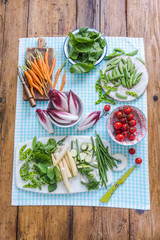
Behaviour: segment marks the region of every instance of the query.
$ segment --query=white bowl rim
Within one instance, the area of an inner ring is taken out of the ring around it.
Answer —
[[[67,128],[71,127],[75,125],[81,120],[84,110],[83,102],[81,98],[75,93],[75,94],[77,97],[81,107],[81,112],[82,112],[78,119],[76,119],[78,120],[72,123],[63,125],[55,121],[48,115],[49,118],[52,123],[53,124],[58,127]],[[66,93],[64,94],[68,93],[69,95],[69,91],[63,91],[63,93]],[[49,99],[48,105],[48,107],[51,102]]]
[[[108,122],[111,114],[116,110],[121,107],[122,107],[126,105],[119,106],[113,110],[112,111],[109,116],[107,122],[107,130],[109,135],[114,142],[119,144],[123,146],[132,146],[137,144],[141,142],[145,136],[148,130],[148,127],[147,122],[148,124],[147,118],[140,108],[130,105],[125,104],[127,105],[126,106],[130,106],[132,109],[132,107],[138,109],[143,115],[145,119],[146,123],[146,130],[143,137],[137,142],[135,144],[133,141],[129,141],[132,143],[127,143],[121,142],[113,138],[112,137],[109,132],[108,129]]]
[[[88,28],[89,31],[92,31],[97,32],[103,35],[100,36],[105,40],[106,44],[106,47],[105,45],[103,53],[102,55],[97,61],[94,65],[95,66],[96,66],[100,63],[102,62],[105,57],[107,53],[108,47],[107,42],[105,37],[102,33],[97,30],[93,28]],[[63,46],[63,51],[66,58],[68,58],[69,54],[68,51],[66,54],[66,48],[69,41],[69,35],[68,35],[65,40]],[[71,59],[69,58],[68,60],[72,65],[76,63],[77,62],[75,62]],[[79,28],[78,28],[74,30],[73,29],[72,33],[77,33],[79,30]]]

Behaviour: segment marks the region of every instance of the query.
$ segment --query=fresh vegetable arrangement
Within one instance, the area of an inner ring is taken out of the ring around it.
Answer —
[[[98,79],[95,85],[95,89],[99,92],[99,100],[96,101],[96,105],[104,101],[108,102],[112,104],[116,104],[115,103],[112,99],[112,102],[108,97],[111,91],[116,91],[116,97],[120,99],[127,99],[129,94],[130,95],[134,97],[138,99],[138,95],[136,92],[132,91],[126,91],[123,95],[119,89],[120,86],[129,89],[131,89],[141,81],[141,79],[143,72],[137,72],[136,66],[133,62],[131,57],[129,56],[135,56],[138,52],[138,50],[133,51],[135,52],[129,53],[125,53],[125,51],[119,48],[114,48],[114,52],[111,54],[105,57],[105,60],[108,60],[105,71],[100,70],[100,79]],[[107,91],[106,93],[102,95],[102,87]],[[120,56],[123,55],[128,56],[128,58]],[[142,62],[140,58],[137,58],[138,60]],[[100,82],[101,81],[102,86],[101,88]]]
[[[69,34],[69,45],[70,49],[69,54],[69,58],[78,63],[72,65],[70,68],[70,72],[73,73],[85,73],[89,72],[95,68],[94,65],[96,62],[101,56],[103,54],[104,48],[106,44],[105,40],[101,38],[101,34],[99,32],[91,31],[90,31],[88,27],[84,27],[80,28],[78,33],[74,34],[71,31]]]
[[[119,110],[116,114],[116,115],[118,119],[119,120],[114,123],[114,126],[116,137],[118,141],[122,141],[127,137],[132,141],[134,140],[137,132],[137,130],[135,126],[136,124],[136,120],[134,119],[134,115],[132,114],[131,109],[129,106],[124,106],[120,112]]]

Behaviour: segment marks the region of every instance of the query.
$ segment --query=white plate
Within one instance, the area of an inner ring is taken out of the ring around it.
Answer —
[[[30,188],[23,188],[23,184],[24,186],[27,182],[22,180],[20,175],[19,171],[21,167],[24,162],[19,160],[19,152],[22,146],[26,144],[27,145],[26,149],[28,148],[32,148],[32,140],[29,140],[18,145],[16,149],[16,184],[18,188],[29,191],[41,193],[56,194],[66,194],[68,193],[64,185],[63,181],[57,184],[57,189],[53,192],[48,192],[48,185],[42,185],[42,189],[41,190],[38,188],[34,189]],[[88,191],[86,187],[82,184],[81,183],[81,179],[83,176],[79,174],[75,177],[69,179],[69,183],[71,191],[71,193],[85,192]],[[91,139],[90,136],[69,136],[66,140],[66,141],[70,146],[71,142],[71,141],[75,141],[75,139],[78,139],[79,143],[79,147],[83,142],[91,143]],[[109,171],[107,171],[108,183],[107,185],[110,185],[112,183],[113,175],[112,171],[109,168]],[[105,147],[108,146],[109,153],[111,154],[111,148],[109,142],[105,140],[103,140]],[[39,138],[38,141],[40,141],[45,144],[51,137],[48,137],[44,138]],[[55,136],[51,138],[53,138],[57,141],[58,141],[65,137],[63,136]],[[96,171],[97,170],[94,170],[94,174],[97,180],[99,180],[99,176]],[[76,144],[74,143],[75,148],[76,148]]]
[[[136,99],[135,97],[128,95],[127,95],[127,99],[121,99],[116,96],[116,92],[117,92],[123,95],[126,95],[125,92],[127,91],[136,92],[139,98],[143,93],[147,87],[148,83],[148,75],[147,70],[144,64],[137,59],[135,58],[137,57],[130,57],[132,61],[135,65],[135,69],[137,69],[137,73],[143,72],[140,82],[131,89],[128,89],[124,87],[121,85],[118,87],[118,91],[111,91],[109,95],[109,97],[113,98],[114,100],[126,102],[131,101]],[[108,69],[107,63],[110,61],[107,61],[107,62],[104,66],[102,70],[103,74],[105,71],[107,67]],[[104,85],[104,83],[100,80],[102,87],[104,91],[105,92],[109,91],[107,90],[103,87]],[[121,58],[127,59],[129,56],[125,56],[123,55],[119,57],[116,59]],[[112,86],[115,86],[110,82],[106,85],[114,87]],[[109,73],[112,77],[112,70],[111,70],[106,73]],[[117,66],[116,68],[118,68]]]

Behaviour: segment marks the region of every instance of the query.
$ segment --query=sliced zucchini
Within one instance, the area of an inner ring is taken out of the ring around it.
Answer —
[[[86,151],[88,148],[88,143],[82,143],[81,145],[81,149],[82,151]]]
[[[85,157],[85,161],[88,163],[90,163],[92,161],[92,157],[88,155]]]
[[[75,149],[71,149],[70,154],[71,152],[72,157],[77,157],[77,150]]]
[[[88,149],[86,150],[91,151],[93,147],[91,143],[88,143]]]
[[[82,152],[80,152],[80,159],[77,159],[83,161],[84,161],[87,155],[86,153]]]

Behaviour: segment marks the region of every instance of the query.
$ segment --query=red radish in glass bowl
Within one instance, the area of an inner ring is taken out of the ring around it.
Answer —
[[[134,132],[135,138],[134,140],[130,140],[129,137],[129,135],[132,133],[128,132],[127,138],[126,136],[123,141],[118,141],[117,138],[116,132],[114,126],[115,123],[121,120],[117,118],[117,112],[124,112],[124,110],[123,110],[125,105],[123,106],[121,106],[112,111],[108,118],[107,127],[108,132],[111,138],[117,143],[124,146],[131,146],[138,143],[139,142],[143,139],[146,133],[147,129],[147,120],[143,112],[139,109],[133,106],[127,106],[131,108],[131,113],[132,113],[134,117],[133,118],[137,124],[133,126],[135,126],[136,132]],[[128,123],[129,126],[129,121],[133,121],[131,120],[127,120],[127,117],[126,120]],[[132,128],[134,127],[130,126],[128,127],[132,127]],[[131,122],[130,124],[132,125]],[[127,130],[129,131],[129,129]],[[133,122],[134,124],[134,121]]]

